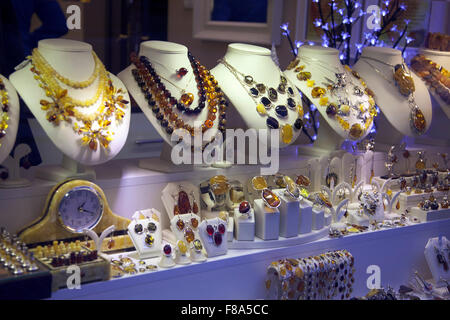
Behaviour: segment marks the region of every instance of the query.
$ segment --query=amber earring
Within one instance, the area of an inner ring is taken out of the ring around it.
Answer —
[[[192,209],[193,213],[197,214],[199,212],[199,208],[195,198],[195,194],[194,191],[191,191],[191,195],[193,199],[193,204]]]

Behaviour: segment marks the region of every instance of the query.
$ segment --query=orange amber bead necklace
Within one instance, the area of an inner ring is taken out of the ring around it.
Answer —
[[[139,57],[133,53],[130,60],[137,68],[132,70],[133,75],[145,96],[151,109],[162,126],[168,134],[172,134],[174,130],[184,128],[194,137],[195,128],[185,123],[181,116],[192,116],[197,115],[206,107],[208,107],[208,115],[201,127],[202,133],[213,127],[215,119],[219,121],[218,129],[224,134],[226,122],[226,112],[227,102],[224,97],[224,95],[217,82],[207,69],[203,66],[188,51],[188,57],[192,66],[197,86],[199,98],[198,105],[194,108],[190,107],[194,99],[193,94],[183,94],[179,100],[175,98],[165,86],[147,58],[143,56]],[[178,113],[174,111],[177,109]]]

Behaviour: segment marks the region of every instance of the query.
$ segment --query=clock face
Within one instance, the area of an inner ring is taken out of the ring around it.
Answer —
[[[85,186],[80,187],[76,187],[65,194],[60,203],[59,208],[59,219],[63,226],[70,231],[76,233],[80,233],[85,229],[93,229],[100,220],[103,214],[103,202],[101,197],[95,189]]]

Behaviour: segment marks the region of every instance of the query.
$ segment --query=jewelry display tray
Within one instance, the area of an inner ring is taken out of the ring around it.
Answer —
[[[76,264],[80,269],[80,285],[92,282],[99,281],[104,281],[110,279],[110,273],[111,269],[109,261],[100,256],[98,256],[95,260]],[[37,260],[49,270],[52,276],[52,286],[51,284],[52,291],[56,291],[63,288],[67,288],[67,282],[70,275],[67,271],[68,266],[55,267],[51,265],[51,258],[37,258]],[[90,252],[91,250],[87,248],[83,247],[81,252]]]

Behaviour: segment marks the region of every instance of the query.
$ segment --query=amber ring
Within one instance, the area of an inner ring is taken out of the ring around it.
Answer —
[[[285,189],[285,193],[286,193],[292,197],[292,198],[297,199],[301,197],[300,191],[296,183],[288,176],[284,176],[283,179],[286,186]]]
[[[270,189],[266,188],[261,191],[261,197],[266,206],[270,208],[274,209],[278,208],[281,204],[280,198],[272,191]]]

